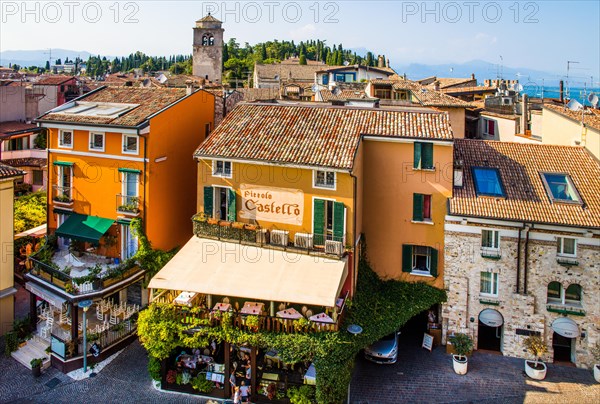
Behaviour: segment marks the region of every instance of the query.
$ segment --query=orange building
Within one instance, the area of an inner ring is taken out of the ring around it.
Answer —
[[[48,112],[37,120],[41,126],[48,128],[49,174],[49,209],[48,228],[50,232],[58,228],[73,213],[110,219],[118,222],[120,226],[112,226],[108,233],[117,237],[119,247],[108,254],[125,259],[132,255],[138,247],[128,227],[128,222],[135,217],[140,217],[153,247],[166,250],[182,245],[191,235],[189,219],[195,212],[195,193],[191,191],[187,197],[181,190],[195,190],[194,162],[191,156],[195,148],[211,132],[214,116],[214,95],[204,91],[191,92],[185,89],[104,87]]]

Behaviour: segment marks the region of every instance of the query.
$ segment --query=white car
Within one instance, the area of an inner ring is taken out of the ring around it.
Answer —
[[[398,337],[401,332],[395,332],[384,337],[368,347],[364,351],[365,358],[372,362],[380,364],[392,364],[396,363],[398,354]]]

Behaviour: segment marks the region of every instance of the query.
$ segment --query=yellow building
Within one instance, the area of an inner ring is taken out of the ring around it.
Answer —
[[[295,319],[304,318],[313,331],[337,331],[345,314],[346,300],[355,290],[362,236],[366,237],[369,258],[375,271],[383,278],[425,282],[441,288],[443,284],[443,227],[446,201],[452,190],[452,134],[447,113],[428,110],[414,111],[307,104],[303,105],[256,104],[242,103],[235,108],[195,153],[198,164],[198,213],[194,218],[194,236],[150,282],[151,300],[196,307],[201,318],[212,318],[212,313],[224,310],[233,312],[235,326],[247,329],[246,315],[258,315],[257,327],[276,332],[295,332],[294,324],[288,316],[293,313]],[[270,357],[269,352],[249,347],[252,368]],[[252,391],[258,391],[271,383],[262,372],[262,379],[252,374]],[[235,359],[225,356],[222,373],[228,375]],[[227,390],[214,393],[219,397],[227,397]],[[228,342],[224,341],[224,352],[230,352]]]
[[[14,228],[13,217],[14,183],[15,179],[23,178],[24,172],[0,163],[0,245],[2,249],[0,256],[0,336],[11,330],[14,319],[14,295],[17,291],[14,287],[14,259],[13,240]]]
[[[572,111],[565,107],[551,104],[545,104],[542,110],[542,144],[548,144],[565,145],[569,146],[578,145],[583,146],[591,152],[596,158],[600,159],[600,112],[596,109],[588,108],[583,111]]]

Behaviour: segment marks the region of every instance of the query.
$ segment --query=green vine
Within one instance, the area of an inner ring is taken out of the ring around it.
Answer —
[[[158,271],[164,267],[176,253],[177,249],[166,251],[155,249],[153,249],[151,243],[144,232],[141,219],[135,218],[130,222],[130,227],[134,235],[138,238],[139,244],[138,250],[132,258],[136,261],[141,268],[146,271],[146,278],[142,287],[146,288],[150,280]]]
[[[430,286],[423,283],[409,283],[394,281],[382,281],[371,269],[367,261],[363,259],[360,263],[357,290],[351,308],[339,332],[300,333],[295,334],[279,333],[262,330],[255,332],[244,331],[231,325],[231,313],[223,313],[220,325],[211,327],[209,320],[199,319],[189,320],[184,324],[175,307],[169,304],[154,303],[139,314],[138,333],[141,342],[151,357],[161,360],[167,358],[176,347],[194,348],[208,345],[211,340],[224,341],[239,345],[246,344],[264,349],[271,348],[278,350],[281,360],[287,363],[313,362],[318,373],[315,400],[319,403],[338,403],[344,400],[351,377],[355,357],[360,350],[388,334],[397,330],[415,315],[446,299],[445,291]],[[360,335],[352,335],[345,330],[349,324],[359,324],[364,330]],[[191,328],[195,328],[194,334],[187,331]]]

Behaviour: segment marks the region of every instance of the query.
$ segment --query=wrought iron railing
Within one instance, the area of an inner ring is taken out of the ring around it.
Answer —
[[[54,192],[52,198],[54,201],[62,203],[72,203],[73,201],[73,192],[72,187],[67,187],[55,185],[53,187]]]
[[[133,196],[118,194],[116,197],[116,203],[117,211],[125,213],[134,214],[138,214],[140,210],[140,198],[137,196]]]

